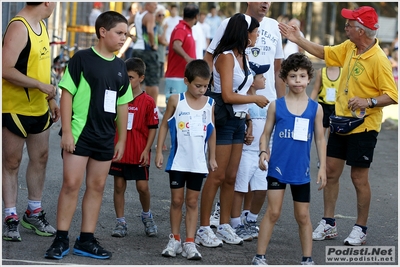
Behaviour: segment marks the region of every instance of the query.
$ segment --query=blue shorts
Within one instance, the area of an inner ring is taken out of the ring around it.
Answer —
[[[187,91],[187,86],[184,82],[184,78],[165,78],[165,87],[164,94],[165,92],[166,103],[168,103],[168,101],[169,97],[173,94],[177,94],[182,93]]]
[[[226,124],[222,126],[217,126],[216,129],[216,145],[223,145],[242,144],[244,143],[245,131],[245,119],[242,119],[235,117],[227,120]]]

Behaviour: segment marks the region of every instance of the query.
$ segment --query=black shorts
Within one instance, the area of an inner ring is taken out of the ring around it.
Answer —
[[[305,183],[307,184],[297,185],[290,185],[292,196],[293,201],[300,202],[309,203],[310,201],[310,183]],[[283,190],[285,189],[287,184],[279,182],[279,180],[273,177],[269,176],[267,177],[268,185],[268,190]]]
[[[340,135],[332,132],[329,136],[327,148],[327,156],[340,159],[345,160],[347,165],[356,167],[369,168],[373,160],[374,149],[376,145],[377,141],[378,132],[374,131],[370,131],[366,132],[358,133],[347,135]]]
[[[149,166],[144,167],[138,164],[125,164],[113,162],[111,165],[109,173],[111,175],[121,177],[125,179],[126,180],[149,180]]]
[[[2,127],[6,127],[9,131],[23,138],[27,138],[28,134],[37,134],[42,132],[48,129],[53,123],[49,110],[46,113],[40,116],[28,116],[11,113],[2,113]]]
[[[171,189],[183,188],[186,182],[186,188],[196,191],[200,191],[202,186],[203,180],[206,176],[205,174],[187,172],[173,171],[168,171],[169,174],[170,186]]]
[[[318,103],[322,106],[323,112],[323,126],[324,128],[328,128],[330,127],[329,122],[329,118],[335,111],[335,105],[330,105],[323,103]]]
[[[115,152],[108,152],[104,151],[102,152],[89,149],[80,147],[81,146],[75,146],[75,149],[73,153],[72,154],[80,156],[88,157],[98,161],[110,161],[113,159],[114,153]],[[61,149],[61,157],[63,157],[63,149]]]

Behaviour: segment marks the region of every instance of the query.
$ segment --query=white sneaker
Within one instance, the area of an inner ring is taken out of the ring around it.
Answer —
[[[196,234],[195,241],[196,244],[200,244],[206,247],[221,247],[223,244],[223,242],[219,239],[217,237],[211,229],[207,228],[202,228],[204,229],[199,229]]]
[[[217,228],[219,226],[220,220],[220,202],[218,201],[215,205],[215,209],[214,211],[210,217],[210,227],[215,228]]]
[[[266,258],[265,257],[261,258],[254,256],[252,260],[251,265],[268,265],[266,261]]]
[[[307,261],[301,261],[301,263],[299,264],[304,265],[316,265],[314,261],[309,259],[305,260]]]
[[[332,226],[326,223],[326,220],[322,219],[319,223],[318,227],[315,229],[312,235],[313,235],[313,240],[319,241],[327,239],[331,239],[337,237],[338,235],[336,224],[336,221],[334,226]]]
[[[242,217],[241,219],[241,223],[243,224],[247,231],[248,232],[250,233],[253,239],[257,239],[258,238],[259,228],[256,224],[258,223],[255,221],[247,221],[247,217]]]
[[[182,256],[187,258],[189,260],[199,260],[203,257],[201,255],[196,248],[196,244],[192,242],[185,242],[183,245]]]
[[[240,224],[234,229],[236,234],[245,241],[252,241],[253,239],[251,233],[248,228],[241,224]]]
[[[365,234],[362,232],[362,228],[358,226],[353,226],[353,228],[350,234],[344,241],[344,243],[345,245],[358,246],[362,245],[366,243],[366,238],[367,234]]]
[[[240,245],[243,244],[243,239],[238,236],[233,228],[228,224],[223,224],[218,226],[218,231],[217,229],[216,235],[219,239],[226,243],[231,244],[236,244]]]
[[[180,241],[175,240],[173,234],[170,234],[169,237],[170,239],[167,245],[163,251],[162,252],[162,256],[169,257],[176,257],[176,254],[178,254],[182,253],[182,246]]]

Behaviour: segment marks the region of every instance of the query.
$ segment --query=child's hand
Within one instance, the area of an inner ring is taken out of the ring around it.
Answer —
[[[144,166],[148,166],[150,162],[149,161],[149,152],[147,151],[143,151],[140,156],[139,163],[140,161],[140,165],[144,167]]]
[[[125,147],[125,143],[121,144],[123,143],[117,142],[116,146],[115,144],[114,155],[112,161],[115,162],[116,162],[120,161],[123,155]]]
[[[264,171],[267,171],[268,169],[269,155],[266,153],[261,153],[260,157],[259,158],[259,168]]]
[[[320,185],[318,189],[319,190],[323,189],[326,185],[327,181],[326,174],[326,169],[324,168],[320,168],[318,172],[317,183],[317,184],[321,184]]]
[[[74,139],[72,134],[71,132],[67,133],[63,132],[62,135],[60,146],[63,150],[69,153],[73,153],[75,149]]]
[[[212,171],[216,171],[218,167],[217,163],[215,159],[213,159],[211,160],[210,158],[209,163],[209,169]]]
[[[156,155],[155,162],[155,166],[159,169],[161,169],[163,164],[163,157],[162,153],[157,153]]]

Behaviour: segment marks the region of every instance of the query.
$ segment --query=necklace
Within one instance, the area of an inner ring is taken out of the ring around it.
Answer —
[[[347,96],[348,90],[348,88],[349,80],[356,66],[358,61],[362,54],[363,54],[371,48],[375,43],[375,41],[371,43],[362,53],[358,54],[358,55],[350,72],[350,67],[351,59],[353,58],[354,54],[355,51],[353,50],[352,54],[349,60],[348,65],[349,72],[348,72],[346,84],[345,89],[344,91]]]

